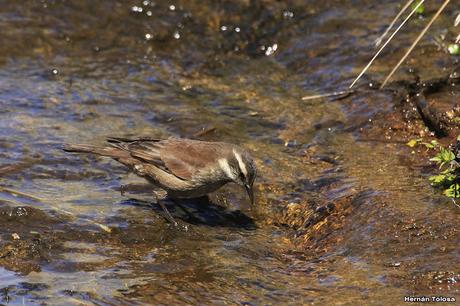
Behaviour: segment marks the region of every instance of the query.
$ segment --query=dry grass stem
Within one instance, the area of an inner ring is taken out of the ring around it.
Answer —
[[[353,92],[354,91],[347,90],[345,91],[341,91],[329,93],[323,94],[319,94],[310,96],[306,96],[302,97],[303,102],[304,101],[317,99],[329,97],[335,97],[345,95],[347,95]]]
[[[424,0],[421,0],[414,8],[411,12],[398,27],[387,40],[368,63],[358,76],[352,83],[349,87],[351,89],[364,74],[373,63],[378,56],[393,38],[406,23],[410,18],[424,2]]]
[[[376,39],[375,43],[376,47],[378,47],[389,32],[392,29],[396,22],[412,3],[415,0],[409,0],[402,8],[395,17],[385,31],[380,37]]]
[[[434,22],[440,15],[443,11],[450,1],[451,0],[445,0],[444,2],[430,21],[422,31],[407,51],[397,64],[394,67],[390,73],[385,79],[382,84],[381,87],[382,88],[386,85],[389,80],[400,66],[406,59],[410,54],[421,39],[423,37]],[[423,2],[422,0],[420,3]]]

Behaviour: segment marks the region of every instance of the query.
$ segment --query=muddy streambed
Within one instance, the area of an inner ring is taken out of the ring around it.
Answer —
[[[0,231],[0,299],[3,304],[117,305],[134,304],[400,304],[405,295],[433,294],[460,298],[458,208],[429,186],[427,178],[434,170],[423,150],[412,150],[403,143],[425,131],[417,119],[408,122],[398,108],[394,92],[373,90],[362,84],[358,92],[341,100],[301,101],[302,96],[345,88],[371,55],[371,44],[395,13],[398,2],[290,1],[176,1],[55,1],[1,1],[0,12]],[[208,129],[200,138],[240,143],[254,152],[260,174],[256,186],[256,205],[251,208],[242,190],[229,185],[206,200],[184,202],[188,214],[171,203],[166,204],[183,226],[177,229],[168,224],[148,194],[120,194],[119,185],[138,182],[122,166],[105,158],[69,155],[60,150],[64,142],[102,144],[106,136],[191,136]],[[444,54],[427,39],[408,64],[417,63],[416,75],[430,78],[444,75],[456,60]],[[403,51],[403,42],[413,38],[424,20],[416,20],[392,49],[364,83],[380,78]],[[437,25],[445,30],[452,20],[450,11]],[[415,74],[403,69],[397,78],[410,80]],[[449,91],[449,102],[458,95]]]

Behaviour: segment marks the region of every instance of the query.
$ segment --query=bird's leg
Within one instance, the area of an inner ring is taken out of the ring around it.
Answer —
[[[174,219],[170,213],[169,212],[165,205],[163,204],[161,200],[159,200],[158,203],[162,208],[164,211],[166,215],[166,217],[168,220],[170,222],[175,226],[179,225],[178,224]]]
[[[157,192],[153,192],[154,196],[156,199],[156,201],[161,207],[165,213],[166,217],[166,219],[170,222],[175,226],[179,225],[178,224],[174,219],[162,201],[163,200],[159,198]]]

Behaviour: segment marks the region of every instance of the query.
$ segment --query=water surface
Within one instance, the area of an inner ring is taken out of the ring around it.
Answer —
[[[363,82],[361,91],[343,100],[302,101],[301,96],[345,89],[372,53],[371,44],[395,13],[398,2],[360,1],[291,1],[284,3],[273,1],[98,1],[55,1],[2,2],[0,8],[0,113],[0,165],[20,165],[2,174],[0,195],[2,227],[1,235],[0,278],[2,304],[94,304],[99,305],[152,304],[398,304],[406,294],[439,294],[459,297],[458,244],[458,209],[433,191],[426,180],[430,170],[400,142],[364,140],[361,131],[372,127],[372,118],[395,111],[393,93],[365,89],[370,78],[380,79],[403,50],[396,46]],[[238,143],[253,151],[260,173],[256,186],[257,204],[251,208],[242,189],[229,185],[205,201],[184,201],[186,212],[172,203],[167,204],[182,226],[177,229],[168,224],[149,194],[120,195],[119,184],[139,182],[120,165],[105,158],[64,153],[61,149],[63,143],[103,144],[107,136],[190,136],[210,127],[214,130],[200,138]],[[423,44],[429,54],[419,65],[421,76],[439,75],[452,59],[437,51],[428,41]],[[400,39],[408,41],[422,24],[416,20]],[[378,133],[372,138],[382,140],[388,131],[377,124]],[[448,14],[440,26],[448,26]],[[404,69],[398,77],[408,77]]]

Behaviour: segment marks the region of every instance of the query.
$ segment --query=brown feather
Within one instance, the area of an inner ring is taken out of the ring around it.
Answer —
[[[165,140],[165,145],[160,151],[160,156],[166,167],[175,175],[183,179],[189,180],[195,175],[198,169],[204,169],[215,162],[219,157],[216,147],[222,148],[216,145],[219,143],[212,143],[190,140],[184,143],[184,140],[179,141],[175,139]],[[196,142],[201,145],[196,146]]]
[[[138,159],[143,162],[154,165],[171,174],[184,180],[189,180],[200,170],[205,168],[211,164],[215,163],[219,157],[218,151],[229,146],[227,144],[219,143],[212,143],[201,141],[170,138],[163,140],[145,137],[136,139],[118,138],[109,138],[108,140],[113,147],[129,152],[132,157]]]
[[[69,152],[82,153],[90,153],[108,157],[112,158],[127,166],[133,167],[140,162],[132,157],[130,153],[120,148],[116,147],[100,147],[91,145],[81,144],[66,144],[62,150]]]

